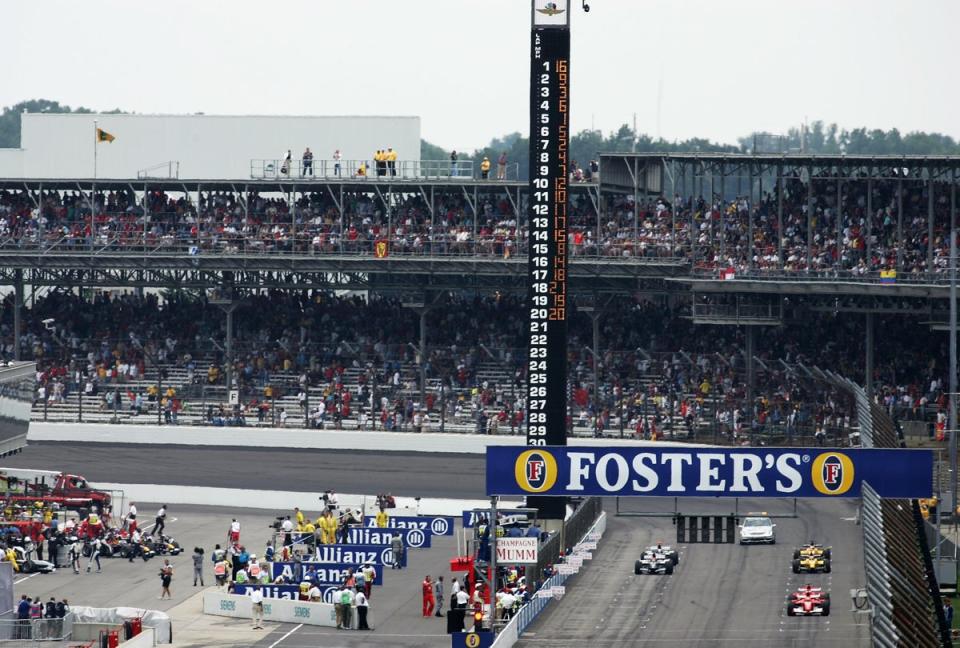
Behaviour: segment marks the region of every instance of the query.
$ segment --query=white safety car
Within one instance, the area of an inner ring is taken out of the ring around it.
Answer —
[[[745,517],[739,527],[740,537],[739,541],[741,545],[746,544],[775,544],[776,540],[775,529],[776,525],[772,521],[765,513],[751,513]]]

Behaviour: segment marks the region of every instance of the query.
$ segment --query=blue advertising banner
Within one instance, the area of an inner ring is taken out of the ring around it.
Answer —
[[[295,585],[264,585],[260,586],[252,585],[234,585],[234,594],[248,595],[251,590],[257,588],[261,589],[265,599],[277,599],[298,600],[299,596],[299,586]],[[333,592],[339,588],[339,585],[317,585],[320,590],[325,603],[333,603]]]
[[[303,580],[315,581],[320,585],[340,584],[345,580],[350,569],[355,573],[361,569],[362,565],[352,564],[338,564],[309,561],[304,563],[290,562],[275,562],[271,564],[271,575],[274,580],[280,576],[284,577],[288,583],[298,584]],[[383,577],[383,567],[375,567],[376,574],[374,585],[382,585]]]
[[[331,544],[329,545],[319,545],[314,554],[314,562],[353,565],[361,565],[368,563],[377,566],[391,566],[394,561],[392,547],[383,545],[365,545]],[[406,566],[408,552],[404,551],[401,556],[400,566]]]
[[[365,527],[351,527],[348,532],[347,541],[350,544],[381,545],[390,545],[394,535],[399,534],[405,548],[429,548],[432,544],[432,533],[417,528],[409,529],[372,528],[367,526]]]
[[[529,516],[529,510],[509,509],[498,509],[498,519],[500,525],[507,524],[518,521],[527,520]],[[478,517],[479,517],[484,525],[489,519],[489,511],[485,512],[479,512],[471,510],[464,510],[462,513],[462,524],[463,528],[474,528]]]
[[[456,632],[451,634],[451,644],[452,648],[487,648],[491,647],[496,636],[491,632],[473,632],[469,633],[463,632]]]
[[[517,446],[492,446],[487,448],[486,487],[487,495],[547,495],[570,496],[599,495],[635,496],[818,497],[860,497],[861,482],[868,481],[884,498],[918,498],[932,496],[933,451],[920,449],[732,448],[641,447],[627,448],[548,446],[530,449]]]
[[[431,533],[433,535],[453,535],[454,531],[454,518],[447,516],[428,517],[408,516],[389,516],[387,528],[392,529],[417,529]],[[375,516],[365,516],[363,524],[368,528],[377,528]]]

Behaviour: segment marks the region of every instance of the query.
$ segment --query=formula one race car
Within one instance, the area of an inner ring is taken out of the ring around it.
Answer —
[[[28,550],[20,546],[16,546],[12,548],[16,558],[19,572],[23,574],[42,573],[52,573],[57,571],[52,562],[36,559],[32,547]]]
[[[801,559],[807,557],[822,557],[828,560],[830,560],[832,556],[832,551],[830,547],[826,547],[825,546],[812,542],[794,550],[793,559]]]
[[[822,588],[812,586],[808,584],[797,590],[791,597],[787,605],[787,612],[788,616],[829,616],[830,610],[830,594],[822,592]]]
[[[647,548],[645,552],[651,552],[664,555],[672,560],[674,567],[679,563],[679,555],[677,550],[668,545],[664,545],[660,541],[656,545],[652,545]]]
[[[641,558],[635,561],[634,573],[637,575],[642,574],[665,574],[669,575],[673,573],[675,564],[673,558],[668,554],[648,549],[642,554]]]

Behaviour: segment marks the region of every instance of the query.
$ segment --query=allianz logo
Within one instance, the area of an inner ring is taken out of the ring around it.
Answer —
[[[220,609],[223,611],[235,611],[236,607],[235,602],[231,600],[220,600]]]
[[[298,606],[294,608],[294,618],[310,618],[311,614],[310,613],[310,609],[305,607]]]

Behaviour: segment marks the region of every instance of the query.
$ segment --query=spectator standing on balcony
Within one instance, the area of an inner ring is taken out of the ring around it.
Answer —
[[[506,152],[501,152],[497,162],[497,180],[505,180],[506,176],[506,172],[507,158]]]
[[[302,167],[301,172],[302,176],[310,175],[312,176],[314,175],[313,168],[313,154],[308,146],[302,156]]]
[[[334,168],[334,175],[339,177],[341,174],[341,161],[342,155],[339,149],[336,149],[333,154]]]
[[[458,160],[458,155],[456,150],[452,150],[450,157],[450,176],[455,178],[458,174],[457,162]]]
[[[489,173],[491,166],[489,158],[485,156],[482,161],[480,166],[481,172],[481,177],[485,180],[489,178]]]
[[[391,177],[396,177],[396,167],[397,153],[389,146],[386,153],[386,161],[389,169],[389,173]]]

